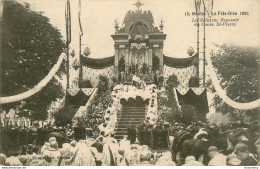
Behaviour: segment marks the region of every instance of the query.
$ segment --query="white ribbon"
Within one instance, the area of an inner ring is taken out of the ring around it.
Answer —
[[[212,81],[213,84],[217,93],[223,100],[225,102],[230,106],[236,109],[245,110],[255,109],[260,107],[260,99],[256,100],[252,102],[246,103],[239,103],[232,100],[227,96],[225,91],[224,91],[220,85],[220,84],[216,75],[213,67],[211,61],[210,56],[207,56],[206,59],[207,59],[208,67],[208,72]]]
[[[62,53],[59,58],[57,62],[53,67],[47,76],[43,79],[33,88],[23,93],[17,95],[4,97],[0,97],[0,104],[4,104],[19,101],[25,99],[35,94],[41,90],[41,89],[47,85],[47,84],[53,77],[56,73],[60,67],[62,63],[64,58],[65,58],[65,54],[63,53]]]

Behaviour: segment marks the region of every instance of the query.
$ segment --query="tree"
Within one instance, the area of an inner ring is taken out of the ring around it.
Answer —
[[[233,100],[241,103],[250,102],[258,99],[259,95],[259,74],[260,52],[260,48],[248,47],[229,45],[224,44],[222,45],[215,45],[220,49],[216,52],[211,52],[212,65],[216,68],[222,88],[226,91],[227,95]],[[228,114],[233,120],[243,120],[244,116],[248,114],[254,115],[259,120],[259,109],[247,111],[236,110],[225,103],[222,100],[218,95],[214,95],[213,104],[217,112],[220,112],[224,114]],[[211,86],[211,91],[215,92],[214,88],[215,87]]]
[[[166,120],[169,122],[171,122],[175,120],[179,113],[179,111],[177,105],[177,104],[173,90],[174,90],[174,87],[177,87],[178,83],[177,76],[173,75],[169,76],[168,80],[166,82],[165,88],[166,90],[158,95],[159,101],[159,105],[158,109],[160,113],[161,111],[161,118]]]
[[[84,79],[82,80],[80,85],[79,86],[79,81],[77,76],[72,82],[72,86],[75,87],[81,86],[81,88],[93,88],[93,86],[90,80],[88,79]]]
[[[83,56],[86,57],[88,57],[91,53],[90,48],[88,47],[86,47],[83,52]]]
[[[197,121],[202,119],[203,118],[199,117],[199,115],[195,107],[191,105],[183,104],[182,107],[181,117],[180,118],[183,123],[188,125],[192,123],[193,122],[197,122]]]
[[[173,92],[174,87],[178,87],[177,86],[179,83],[176,75],[173,74],[169,76],[167,81],[166,82],[165,89],[169,92]]]
[[[68,105],[63,107],[59,110],[59,112],[54,114],[55,120],[55,124],[58,126],[67,126],[65,125],[70,124],[72,123],[72,119],[77,111],[78,110],[77,106],[72,105]],[[73,112],[75,113],[72,113]]]
[[[191,77],[189,81],[189,87],[199,87],[199,78],[197,77]]]
[[[74,58],[74,57],[76,54],[74,49],[73,48],[70,55]]]
[[[1,20],[1,59],[2,63],[1,68],[1,96],[10,96],[22,93],[32,88],[36,85],[46,76],[57,61],[61,53],[64,52],[65,44],[62,38],[62,36],[58,29],[51,25],[48,18],[42,15],[42,12],[31,11],[30,6],[27,2],[24,6],[14,1],[10,1],[4,0],[3,13]],[[42,90],[33,96],[25,100],[25,103],[22,109],[30,109],[33,113],[32,118],[38,120],[47,118],[47,110],[50,104],[63,96],[62,87],[54,77]],[[6,110],[20,104],[20,102],[14,102],[16,103],[2,105]]]
[[[98,90],[97,95],[99,96],[103,94],[109,90],[109,81],[107,77],[102,75],[100,75],[99,78],[99,82],[97,86]]]

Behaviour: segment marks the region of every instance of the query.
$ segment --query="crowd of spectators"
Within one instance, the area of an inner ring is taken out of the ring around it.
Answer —
[[[49,139],[40,147],[36,147],[32,144],[22,146],[19,153],[9,154],[0,154],[0,165],[20,166],[24,165],[29,166],[114,166],[150,166],[154,165],[161,166],[202,166],[206,165],[211,166],[254,166],[259,165],[260,149],[260,129],[258,121],[249,125],[236,124],[230,125],[214,125],[200,122],[192,124],[188,126],[177,122],[172,124],[166,123],[161,123],[153,127],[143,124],[138,130],[142,129],[169,130],[169,141],[170,145],[168,149],[158,150],[151,149],[148,145],[142,144],[141,145],[138,134],[135,142],[131,144],[127,135],[120,141],[116,139],[114,133],[101,131],[96,137],[91,130],[86,132],[85,138],[79,139],[75,139],[75,133],[73,133],[69,125],[64,128],[63,132],[65,132],[67,139],[61,141],[58,135],[49,135]]]

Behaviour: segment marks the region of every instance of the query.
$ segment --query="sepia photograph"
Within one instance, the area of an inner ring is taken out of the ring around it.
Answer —
[[[255,0],[0,0],[0,166],[5,169],[16,166],[22,169],[31,166],[72,166],[159,166],[205,166],[209,168],[215,166],[239,166],[244,169],[260,166],[260,73],[260,0]]]

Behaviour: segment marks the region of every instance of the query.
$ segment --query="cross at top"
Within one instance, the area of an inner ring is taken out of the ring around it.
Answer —
[[[143,4],[138,0],[139,1],[132,5],[135,5],[138,9],[139,12],[139,8],[143,5],[145,4]]]

